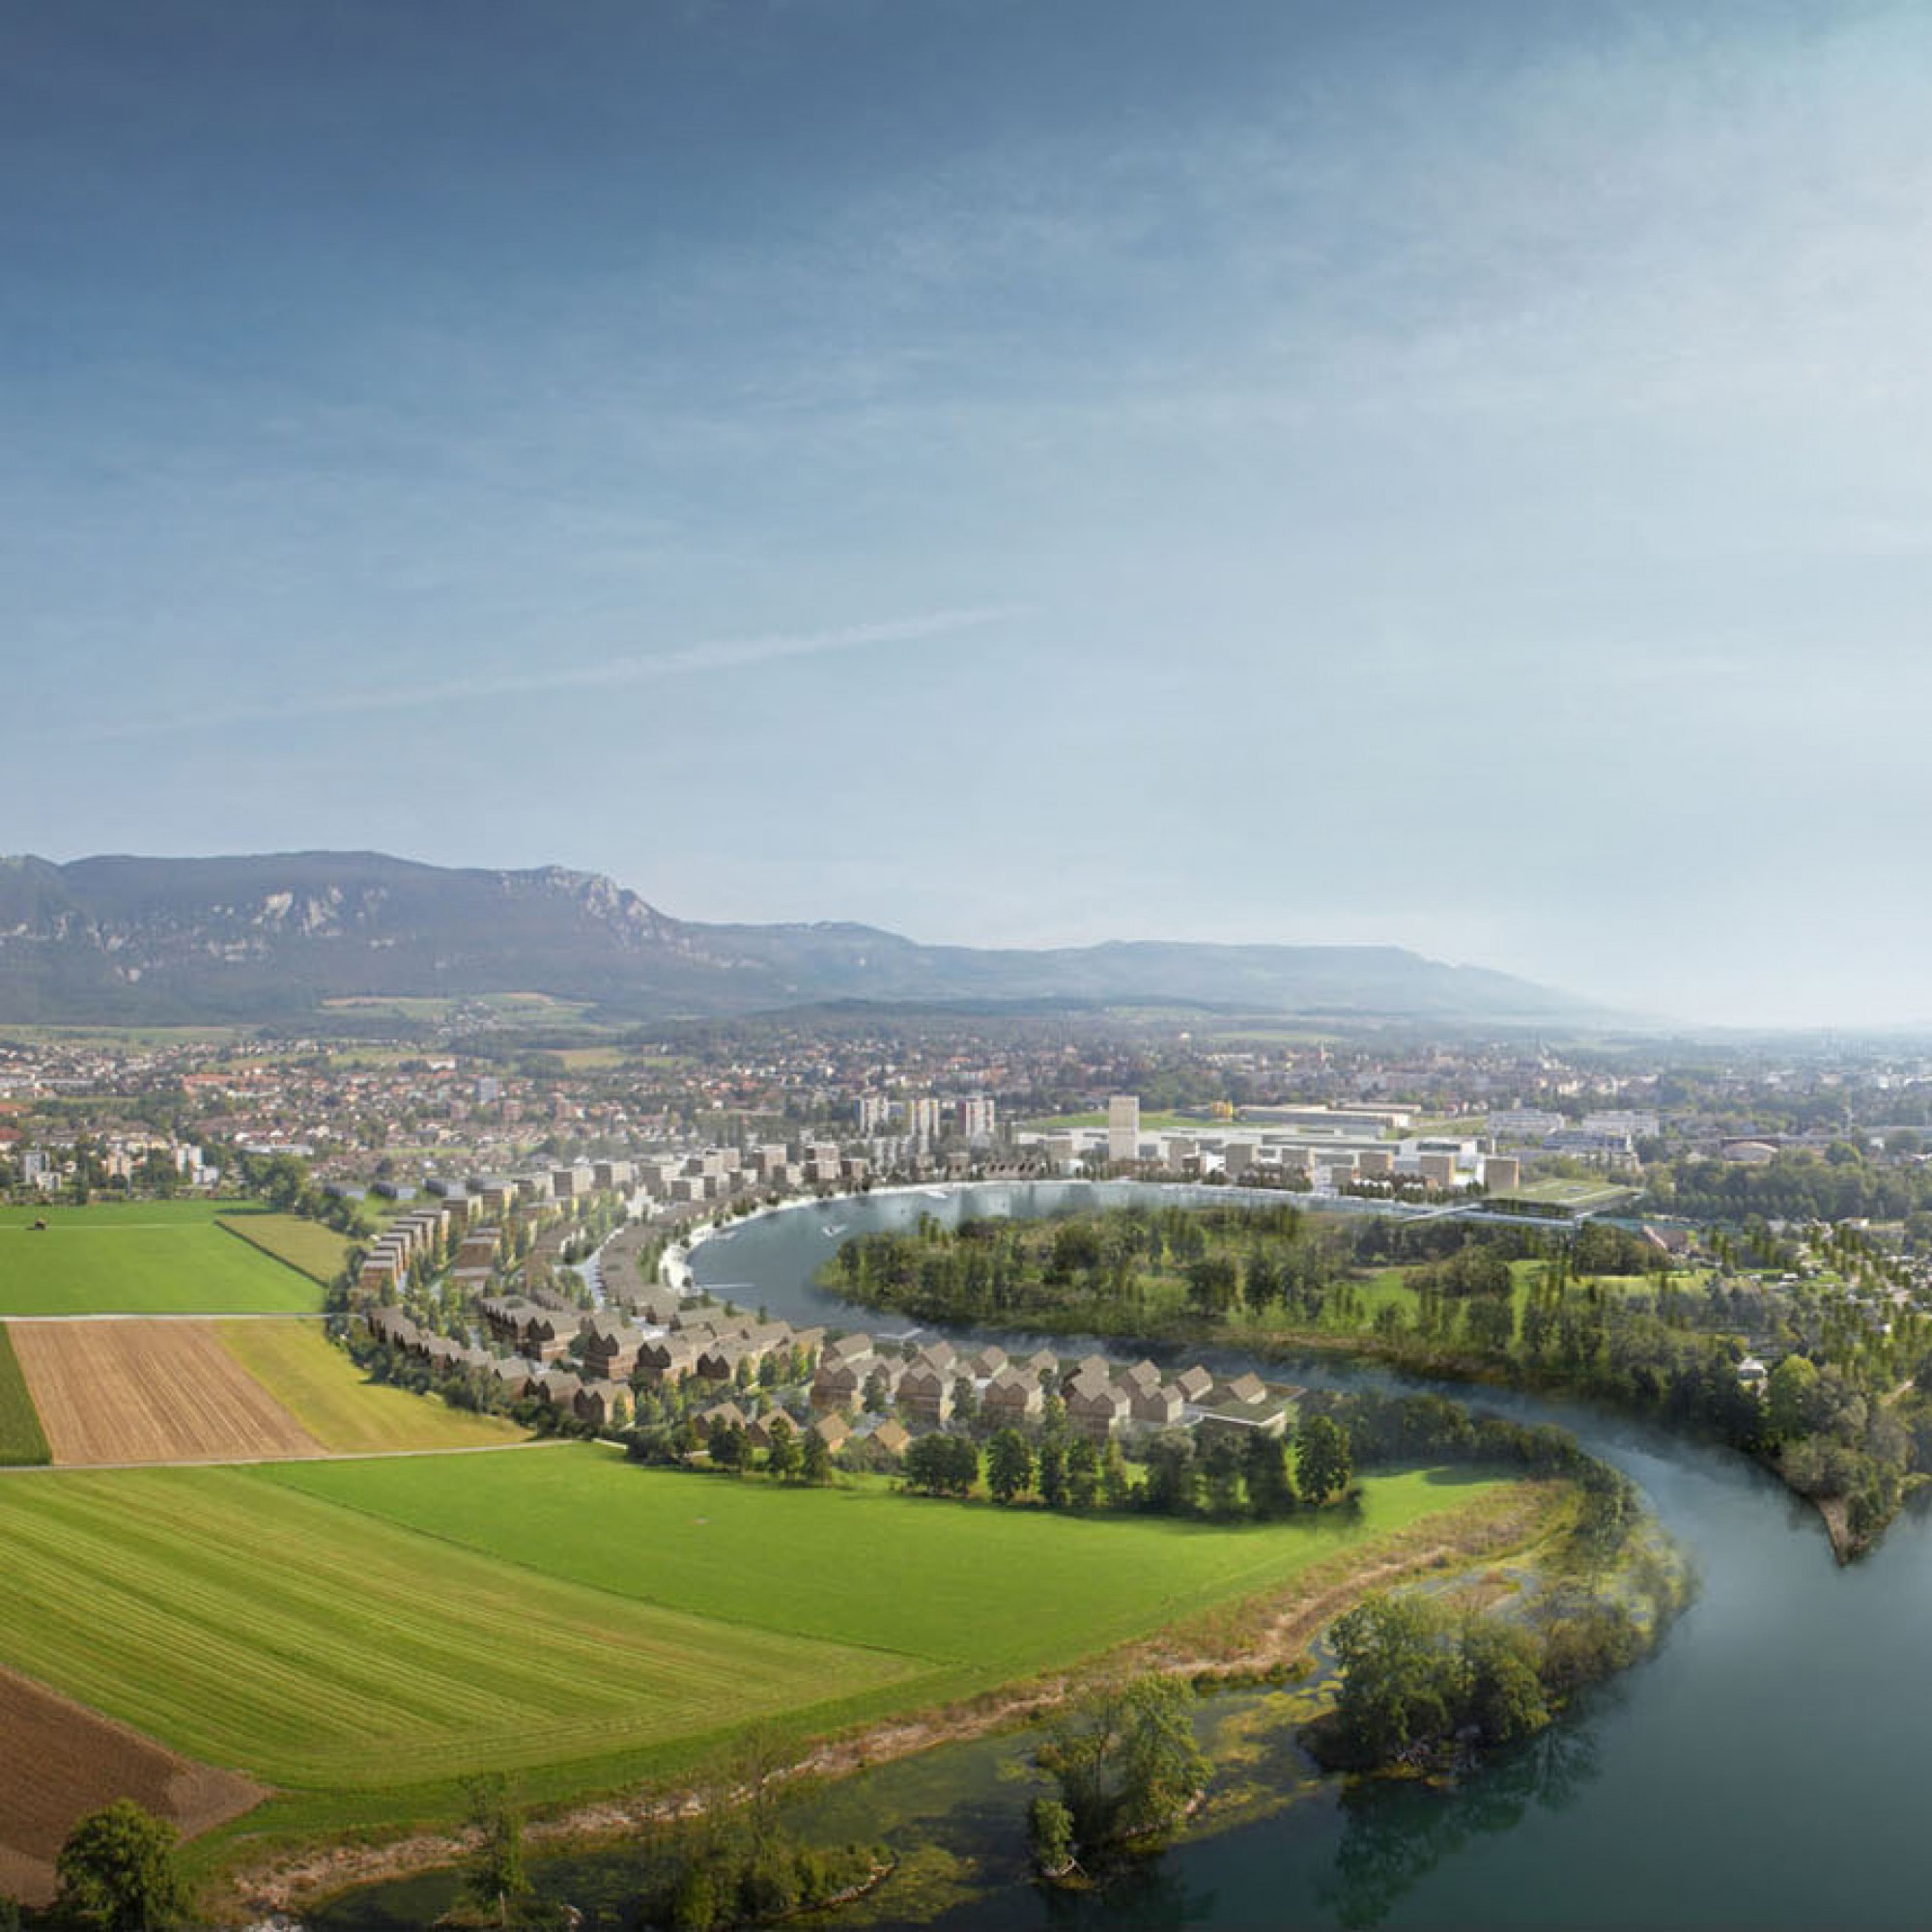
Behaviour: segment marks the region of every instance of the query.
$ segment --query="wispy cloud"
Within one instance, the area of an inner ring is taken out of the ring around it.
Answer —
[[[722,639],[574,666],[565,664],[535,671],[452,681],[437,679],[418,686],[327,694],[289,705],[244,705],[105,723],[76,735],[95,742],[138,740],[260,723],[296,724],[318,718],[394,713],[398,710],[446,708],[450,703],[623,686],[895,644],[912,644],[984,629],[1025,614],[1024,605],[997,605],[940,611],[920,615],[819,631],[765,633],[738,639]]]

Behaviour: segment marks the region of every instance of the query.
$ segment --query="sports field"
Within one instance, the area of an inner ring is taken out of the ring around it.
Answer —
[[[237,1320],[216,1324],[221,1347],[328,1453],[371,1453],[491,1446],[522,1440],[525,1433],[507,1420],[451,1408],[437,1399],[368,1381],[341,1350],[328,1344],[318,1320]]]
[[[298,1493],[248,1469],[20,1474],[0,1482],[0,1661],[190,1755],[292,1787],[333,1791],[396,1785],[631,1752],[771,1714],[838,1700],[918,1673],[917,1660],[692,1615],[524,1570]],[[541,1449],[511,1457],[452,1458],[451,1470],[506,1461],[575,1461],[568,1451]]]
[[[322,1290],[316,1281],[218,1226],[221,1215],[244,1225],[253,1216],[231,1202],[141,1202],[77,1208],[0,1208],[0,1315],[313,1312],[321,1307]]]
[[[222,1348],[218,1324],[207,1321],[17,1321],[10,1325],[11,1339],[56,1464],[136,1463],[319,1454],[322,1446]]]

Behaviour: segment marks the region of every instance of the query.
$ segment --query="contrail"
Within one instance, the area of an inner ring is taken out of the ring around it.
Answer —
[[[457,682],[438,680],[408,688],[326,695],[294,706],[249,705],[99,725],[75,736],[95,741],[120,741],[264,722],[296,723],[309,718],[384,713],[411,708],[445,708],[453,701],[539,694],[560,690],[620,686],[776,661],[810,657],[894,643],[913,642],[982,628],[1025,613],[1026,606],[973,607],[815,632],[760,634],[745,638],[716,639],[577,666],[562,665],[543,670]]]

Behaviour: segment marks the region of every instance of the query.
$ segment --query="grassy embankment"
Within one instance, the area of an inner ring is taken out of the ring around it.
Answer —
[[[498,1446],[524,1439],[524,1432],[506,1418],[470,1412],[420,1398],[402,1388],[369,1381],[342,1350],[328,1344],[318,1321],[223,1321],[218,1328],[222,1348],[266,1389],[326,1451],[339,1455]]]
[[[241,1833],[257,1848],[337,1831],[449,1822],[463,1811],[462,1777],[483,1769],[515,1769],[532,1802],[555,1804],[678,1773],[729,1731],[762,1719],[800,1744],[856,1723],[958,1702],[1094,1657],[1238,1600],[1293,1588],[1310,1569],[1354,1553],[1371,1561],[1423,1519],[1486,1504],[1495,1487],[1453,1471],[1371,1478],[1361,1510],[1260,1526],[1064,1516],[914,1500],[876,1483],[814,1492],[644,1469],[589,1445],[502,1456],[60,1475],[0,1485],[0,1534],[14,1556],[0,1583],[0,1660],[190,1754],[253,1774],[284,1791]]]
[[[49,1447],[4,1322],[0,1324],[0,1465],[45,1464],[51,1460]]]
[[[281,1220],[224,1201],[103,1203],[84,1208],[0,1208],[0,1315],[309,1313],[320,1310],[323,1294],[317,1280],[246,1239],[237,1239],[225,1223],[250,1224],[259,1218]]]

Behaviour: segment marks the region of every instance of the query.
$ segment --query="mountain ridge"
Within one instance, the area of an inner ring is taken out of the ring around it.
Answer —
[[[26,854],[0,859],[0,1021],[50,1024],[287,1021],[341,997],[460,997],[534,990],[639,1018],[727,1014],[848,1000],[1177,1002],[1265,1011],[1441,1019],[1574,1019],[1603,1012],[1590,1003],[1484,967],[1447,965],[1400,947],[1237,945],[1140,939],[1036,950],[929,946],[856,921],[705,923],[676,919],[606,875],[554,865],[528,868],[443,867],[375,852],[303,852],[173,859],[103,854],[61,864]]]

